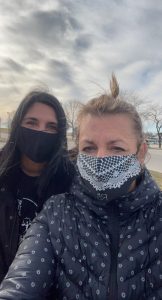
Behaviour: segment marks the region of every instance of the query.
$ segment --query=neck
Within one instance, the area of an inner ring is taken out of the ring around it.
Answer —
[[[135,191],[135,189],[137,185],[137,184],[136,180],[134,180],[131,185],[128,191],[128,192],[132,192],[134,189]]]
[[[36,176],[40,176],[47,163],[46,162],[42,163],[38,163],[34,162],[25,155],[23,154],[21,158],[21,168],[23,172],[29,176],[36,177]]]

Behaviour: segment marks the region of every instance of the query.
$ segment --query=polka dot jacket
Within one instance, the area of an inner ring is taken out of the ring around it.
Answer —
[[[72,187],[71,193],[52,197],[46,203],[43,210],[37,217],[28,231],[10,268],[5,280],[1,283],[0,300],[15,299],[32,299],[36,300],[45,299],[53,299],[72,300],[76,299],[103,300],[158,300],[162,299],[162,194],[146,170],[145,175],[135,191],[119,199],[109,202],[90,196],[88,192],[80,186],[80,178],[76,178]]]

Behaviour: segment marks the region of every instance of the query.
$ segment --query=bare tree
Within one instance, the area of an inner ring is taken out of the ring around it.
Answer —
[[[123,92],[123,89],[120,93],[120,97],[125,101],[131,103],[134,107],[135,105],[136,110],[137,110],[141,117],[145,116],[145,113],[147,108],[150,103],[148,100],[149,99],[145,99],[139,96],[139,95],[132,91],[124,90]]]
[[[79,110],[83,104],[80,102],[76,100],[72,100],[70,101],[64,105],[65,113],[66,115],[69,128],[71,128],[72,132],[72,138],[74,139],[76,132],[76,124],[77,114]]]
[[[155,105],[157,106],[150,105],[147,109],[145,113],[144,114],[145,119],[153,121],[153,122],[155,125],[158,138],[159,149],[160,147],[161,149],[162,143],[162,106]]]

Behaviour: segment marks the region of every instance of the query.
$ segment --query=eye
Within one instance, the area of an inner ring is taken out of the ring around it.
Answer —
[[[32,127],[36,126],[37,124],[38,123],[34,120],[24,120],[22,123],[23,126]]]
[[[53,133],[57,133],[58,131],[58,129],[56,125],[55,124],[51,125],[53,124],[48,124],[47,129],[46,127],[46,131],[52,132]]]
[[[36,123],[37,122],[31,120],[29,121],[24,122],[24,124],[29,125],[35,125]]]
[[[126,150],[124,148],[116,146],[115,146],[111,149],[114,150],[116,152],[125,152]]]
[[[80,150],[83,152],[87,153],[91,153],[95,151],[96,150],[95,146],[87,146],[85,147],[84,147]]]

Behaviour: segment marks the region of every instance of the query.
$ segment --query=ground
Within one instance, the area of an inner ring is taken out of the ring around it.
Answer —
[[[150,171],[152,175],[152,176],[155,180],[159,186],[162,191],[162,173],[161,173],[154,171]]]

